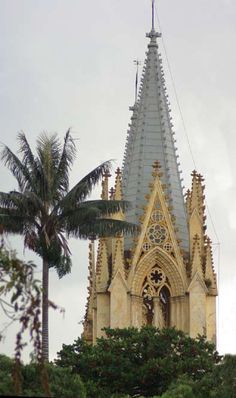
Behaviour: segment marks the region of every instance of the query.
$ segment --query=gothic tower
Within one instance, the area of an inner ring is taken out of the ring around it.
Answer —
[[[90,243],[89,264],[89,294],[84,324],[84,337],[91,342],[95,342],[97,337],[103,336],[103,327],[121,328],[131,326],[140,327],[145,324],[152,324],[160,328],[174,326],[195,337],[199,334],[206,335],[207,339],[216,342],[216,303],[217,289],[212,256],[211,241],[206,234],[203,177],[195,171],[192,174],[192,186],[184,198],[180,175],[178,156],[176,152],[175,140],[161,58],[158,48],[158,39],[161,35],[156,32],[154,25],[154,0],[152,6],[152,30],[147,35],[149,42],[139,92],[134,105],[131,109],[132,114],[128,132],[122,172],[118,169],[116,173],[115,188],[109,191],[109,175],[105,175],[102,184],[102,199],[124,199],[132,203],[132,207],[125,215],[120,213],[115,216],[140,225],[140,233],[136,238],[128,237],[105,238],[100,239],[96,257],[93,241]]]

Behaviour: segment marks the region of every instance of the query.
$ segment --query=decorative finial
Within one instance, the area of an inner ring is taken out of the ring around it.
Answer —
[[[122,175],[121,174],[121,171],[119,167],[115,170],[117,171],[114,173],[118,176]]]
[[[115,190],[112,186],[109,192],[111,201],[112,200],[114,199],[115,191]]]
[[[110,170],[106,170],[103,175],[103,177],[107,178],[111,177],[111,175],[109,171]]]
[[[154,178],[158,176],[160,177],[164,174],[161,171],[161,165],[159,161],[155,161],[152,166],[153,170],[152,175]]]
[[[193,238],[194,242],[196,242],[200,241],[200,239],[198,235],[199,234],[195,234],[195,236]]]
[[[138,77],[139,67],[141,64],[141,60],[140,62],[137,58],[135,61],[134,59],[134,64],[135,64],[137,68],[136,71],[135,89],[135,103],[137,102],[138,90]]]
[[[206,240],[207,246],[211,246],[212,242],[211,240],[207,235]]]
[[[192,177],[197,177],[197,175],[198,175],[196,170],[193,170],[193,172],[191,174]]]
[[[160,162],[159,161],[155,161],[152,166],[154,170],[155,171],[159,171],[161,168]]]
[[[155,0],[152,0],[152,25],[151,32],[146,34],[146,38],[147,37],[151,38],[151,43],[154,44],[156,43],[156,38],[161,37],[161,33],[155,31]]]

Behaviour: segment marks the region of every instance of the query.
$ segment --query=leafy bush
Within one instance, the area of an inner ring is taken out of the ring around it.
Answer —
[[[220,360],[213,344],[206,341],[204,337],[193,339],[183,333],[172,328],[159,330],[149,325],[139,330],[134,328],[122,329],[106,329],[107,337],[98,339],[95,346],[88,345],[80,337],[71,345],[64,346],[58,355],[57,365],[71,369],[73,373],[79,374],[86,387],[88,397],[109,398],[114,394],[127,394],[132,397],[139,396],[151,397],[165,393],[171,384],[176,381],[183,375],[187,375],[189,379],[196,382],[202,379],[204,375],[211,373],[215,364]]]
[[[47,364],[44,370],[39,364],[31,363],[33,364],[21,365],[22,395],[28,397],[34,396],[35,397],[49,396],[43,392],[45,391],[44,384],[48,379],[49,387],[52,397],[75,398],[86,398],[86,394],[84,386],[78,374],[72,374],[70,369],[66,368],[61,368],[53,364]],[[14,395],[14,390],[13,383],[15,363],[13,359],[11,359],[4,355],[0,355],[0,396],[10,396]],[[46,368],[47,373],[44,372]]]

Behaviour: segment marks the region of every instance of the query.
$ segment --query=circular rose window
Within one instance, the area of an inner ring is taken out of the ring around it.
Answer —
[[[149,227],[148,232],[148,237],[151,243],[154,244],[159,245],[163,243],[166,240],[167,236],[167,231],[165,227],[161,225],[157,224],[153,224]]]

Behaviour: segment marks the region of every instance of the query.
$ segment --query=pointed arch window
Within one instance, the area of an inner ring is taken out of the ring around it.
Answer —
[[[149,272],[145,278],[143,284],[142,290],[143,304],[143,324],[147,324],[152,325],[159,327],[166,327],[170,326],[170,294],[169,283],[168,279],[162,269],[156,264]],[[155,306],[154,300],[156,300],[156,304]]]

